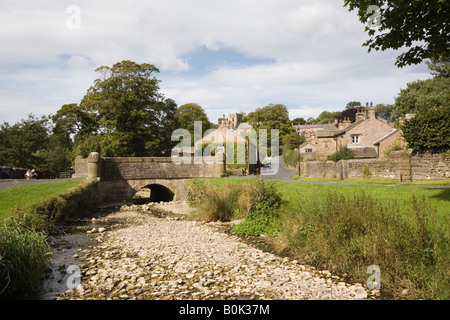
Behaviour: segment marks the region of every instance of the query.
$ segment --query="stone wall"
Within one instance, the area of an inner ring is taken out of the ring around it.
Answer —
[[[436,179],[450,179],[450,154],[437,154],[427,153],[421,154],[414,152],[411,155],[411,174],[413,180]]]
[[[338,162],[328,161],[303,161],[301,164],[301,177],[314,178],[335,178],[342,179],[356,177],[366,177],[364,176],[396,179],[400,181],[411,181],[411,169],[410,158],[408,154],[399,150],[398,152],[391,152],[390,158],[362,159],[342,160]]]
[[[221,177],[225,172],[225,165],[213,162],[212,159],[208,159],[204,158],[202,164],[195,164],[194,161],[188,164],[184,163],[177,164],[169,157],[128,157],[106,158],[94,157],[92,153],[88,158],[77,157],[75,161],[75,173],[73,177],[79,178],[88,177],[90,173],[92,177],[97,177],[103,180],[125,180],[148,179],[180,179]]]

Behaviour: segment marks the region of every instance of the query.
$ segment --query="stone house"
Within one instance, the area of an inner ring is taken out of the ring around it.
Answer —
[[[366,103],[366,108],[361,108],[357,113],[355,122],[352,123],[348,117],[338,123],[336,119],[335,124],[323,125],[295,126],[299,134],[304,133],[307,141],[300,146],[300,153],[304,155],[305,160],[326,160],[326,158],[336,152],[340,147],[345,145],[355,153],[357,158],[373,158],[384,157],[385,152],[395,146],[403,147],[407,144],[402,140],[401,130],[394,128],[393,123],[388,123],[384,120],[376,118],[375,111],[372,103]]]

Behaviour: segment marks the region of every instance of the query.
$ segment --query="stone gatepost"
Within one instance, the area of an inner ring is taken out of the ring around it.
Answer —
[[[90,179],[99,179],[101,176],[101,162],[102,158],[101,158],[99,153],[97,152],[94,152],[90,153],[87,159],[87,178]]]

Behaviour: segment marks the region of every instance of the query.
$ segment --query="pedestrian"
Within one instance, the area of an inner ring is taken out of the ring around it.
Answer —
[[[31,179],[36,179],[37,178],[37,174],[35,170],[36,169],[32,169],[31,174]]]
[[[25,179],[27,179],[27,180],[31,178],[31,170],[28,169],[26,173],[25,174]]]

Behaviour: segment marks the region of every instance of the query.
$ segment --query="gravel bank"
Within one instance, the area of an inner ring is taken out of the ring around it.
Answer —
[[[287,258],[282,258],[249,246],[237,237],[217,231],[217,223],[206,223],[183,220],[183,215],[191,210],[185,203],[173,203],[168,205],[140,206],[123,207],[118,211],[97,220],[115,221],[104,229],[91,231],[89,236],[97,240],[97,245],[85,250],[80,250],[74,257],[72,262],[81,268],[81,285],[74,289],[65,291],[58,299],[161,299],[165,300],[182,299],[362,299],[369,297],[366,291],[360,284],[347,284],[327,271],[319,271]],[[166,215],[161,209],[169,210],[177,214]]]

